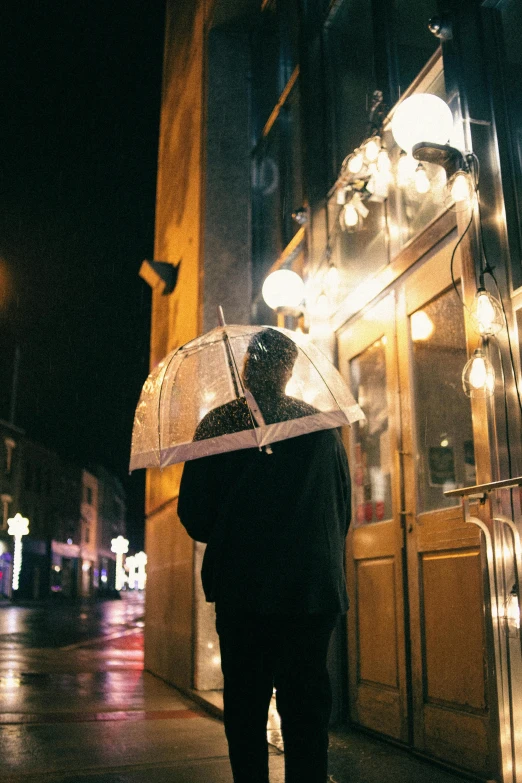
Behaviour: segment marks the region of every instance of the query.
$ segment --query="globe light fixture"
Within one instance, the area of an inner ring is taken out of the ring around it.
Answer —
[[[8,530],[8,534],[13,536],[14,540],[13,568],[12,583],[12,590],[19,590],[19,579],[22,563],[22,536],[29,534],[29,520],[18,513],[15,516],[7,520]]]
[[[111,551],[116,554],[116,566],[115,589],[119,591],[123,588],[125,576],[123,566],[123,555],[128,552],[129,545],[129,541],[120,534],[118,537],[111,540]]]
[[[453,116],[449,107],[440,97],[427,93],[412,95],[400,103],[394,114],[391,125],[392,134],[399,147],[410,154],[415,145],[423,142],[443,145],[447,143],[453,128]]]
[[[476,293],[471,308],[471,323],[476,332],[482,336],[491,336],[496,334],[504,327],[504,320],[501,306],[497,299],[490,294],[484,287],[480,287]]]
[[[305,289],[303,279],[295,272],[288,269],[279,269],[268,275],[264,282],[262,289],[262,295],[265,302],[272,309],[285,313],[295,313],[295,311],[300,310],[304,297]]]
[[[477,348],[472,356],[466,364],[462,374],[462,382],[464,391],[467,396],[474,399],[484,399],[493,395],[495,386],[495,373],[492,365],[485,355],[482,349]]]

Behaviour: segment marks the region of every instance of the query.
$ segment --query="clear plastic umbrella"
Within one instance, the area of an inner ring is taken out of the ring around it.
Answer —
[[[315,431],[339,427],[364,418],[364,414],[355,401],[341,375],[318,348],[303,335],[281,328],[258,326],[222,325],[170,353],[151,373],[144,384],[135,415],[132,437],[130,468],[160,467],[201,457],[246,448],[270,448],[269,444]]]

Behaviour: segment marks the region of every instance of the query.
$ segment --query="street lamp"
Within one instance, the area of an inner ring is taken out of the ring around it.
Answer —
[[[111,540],[111,551],[116,554],[116,568],[115,589],[119,591],[123,588],[124,581],[123,560],[123,555],[128,552],[129,545],[129,541],[120,534],[118,537]]]
[[[137,568],[137,575],[138,589],[142,591],[145,587],[146,579],[146,572],[147,556],[144,551],[139,551],[134,557]]]
[[[126,557],[125,566],[128,572],[128,578],[127,576],[128,585],[130,589],[135,589],[136,577],[136,563],[135,556]]]
[[[8,529],[8,533],[14,537],[14,551],[13,566],[12,589],[19,590],[19,578],[22,562],[22,536],[29,534],[29,520],[21,516],[18,512],[15,517],[7,519]]]

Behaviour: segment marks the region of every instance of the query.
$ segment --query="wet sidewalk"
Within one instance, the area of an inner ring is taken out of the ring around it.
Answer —
[[[136,612],[116,606],[102,623],[103,635],[58,647],[49,645],[41,634],[36,636],[42,646],[31,646],[31,639],[19,624],[22,614],[0,609],[0,750],[2,781],[57,783],[223,783],[232,783],[222,722],[202,709],[200,704],[143,670],[143,623]],[[330,772],[333,780],[343,783],[455,783],[462,779],[412,756],[400,749],[353,731],[339,729],[331,734]],[[271,783],[284,783],[284,756],[277,747],[270,746]],[[84,612],[79,614],[79,620],[86,622]]]

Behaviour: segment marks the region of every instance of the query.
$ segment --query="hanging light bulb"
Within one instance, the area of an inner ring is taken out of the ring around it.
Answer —
[[[490,396],[494,393],[495,383],[495,374],[494,369],[491,363],[487,358],[482,350],[477,348],[474,353],[465,366],[462,375],[462,382],[464,391],[466,395],[472,398],[482,399]]]
[[[388,173],[391,169],[391,162],[386,148],[381,147],[376,161],[379,172],[384,173]]]
[[[472,177],[469,172],[462,170],[458,170],[446,183],[444,189],[444,198],[446,206],[457,211],[462,211],[469,208],[473,203],[475,195],[475,186]]]
[[[414,178],[415,188],[419,194],[423,194],[428,193],[431,187],[430,182],[425,169],[422,163],[419,163],[415,170]]]
[[[341,187],[337,189],[336,194],[336,203],[339,205],[344,205],[346,200],[346,192],[345,188]]]
[[[397,167],[397,184],[401,187],[406,187],[410,182],[414,176],[417,165],[417,163],[413,157],[402,150],[399,159]]]
[[[497,299],[482,287],[477,290],[471,308],[471,322],[473,327],[477,333],[483,336],[489,336],[497,334],[504,327],[504,320],[501,306]]]
[[[344,223],[347,228],[355,228],[359,223],[360,218],[358,212],[356,208],[352,203],[349,203],[344,206],[342,213]]]
[[[376,161],[381,150],[380,137],[376,136],[369,139],[366,143],[364,147],[364,155],[367,161],[371,163]]]
[[[326,281],[327,287],[331,290],[335,290],[338,288],[340,281],[340,276],[339,271],[335,265],[331,264],[326,275]]]
[[[470,180],[469,175],[462,171],[458,171],[454,176],[451,186],[451,196],[455,202],[466,201],[470,201]]]
[[[364,158],[363,153],[357,150],[351,156],[348,161],[348,169],[352,174],[356,174],[360,172],[363,167],[364,163]]]

